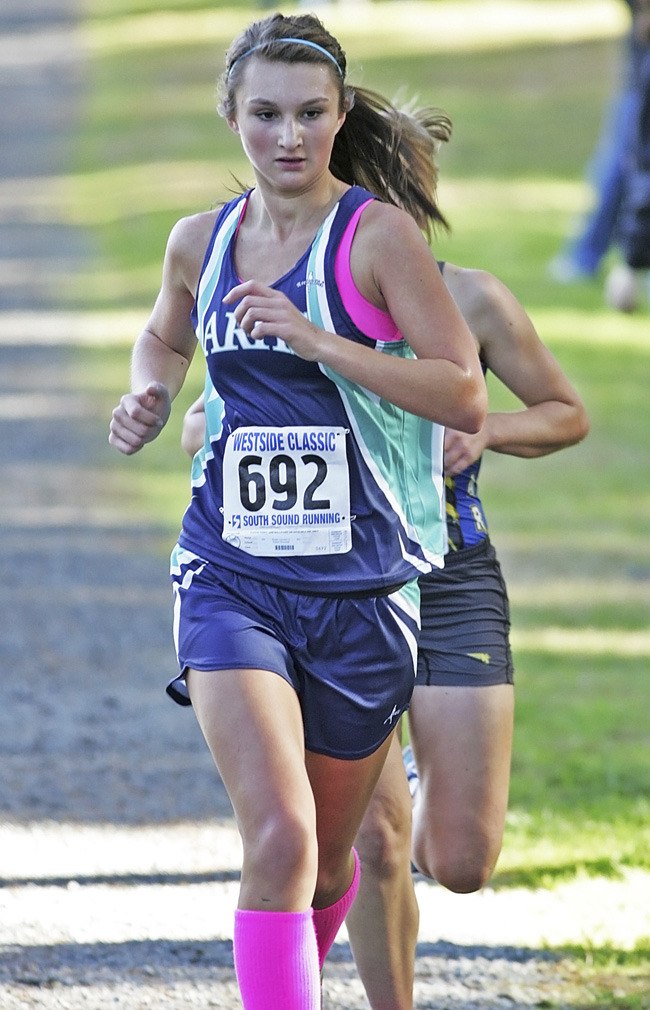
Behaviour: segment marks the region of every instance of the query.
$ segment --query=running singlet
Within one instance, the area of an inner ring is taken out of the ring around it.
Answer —
[[[445,477],[446,514],[449,552],[454,553],[476,545],[488,537],[488,528],[487,521],[478,491],[478,479],[482,458],[480,458],[455,477]]]
[[[478,490],[478,480],[482,459],[482,455],[458,475],[445,477],[446,516],[449,553],[455,553],[475,546],[488,538],[489,532],[485,514]],[[483,365],[484,375],[487,368]]]
[[[249,197],[249,192],[225,205],[219,213],[204,260],[192,321],[205,355],[212,389],[206,399],[206,444],[193,463],[191,501],[184,516],[179,546],[225,568],[288,588],[333,594],[381,589],[419,577],[441,564],[446,544],[441,481],[432,466],[432,445],[440,438],[439,426],[400,409],[317,363],[302,360],[278,337],[253,340],[235,323],[233,306],[223,306],[222,297],[239,282],[234,265],[234,243]],[[337,248],[355,210],[372,197],[367,191],[355,186],[346,192],[319,229],[313,243],[292,269],[274,284],[316,325],[381,352],[411,358],[414,354],[403,339],[384,341],[368,337],[354,324],[344,306],[336,284],[334,266]]]
[[[448,550],[452,553],[474,546],[486,539],[488,534],[487,522],[478,493],[478,478],[481,462],[480,458],[455,477],[445,477],[446,520],[447,526]],[[395,326],[389,316],[367,301],[355,287],[349,264],[349,254],[353,229],[360,207],[351,220],[338,251],[336,261],[336,276],[339,290],[343,292],[346,309],[363,332],[368,332],[369,321],[380,333],[395,334]],[[442,444],[432,444],[432,468],[440,474],[442,467]],[[445,265],[442,261],[439,266],[443,275]],[[484,375],[487,366],[482,362]],[[429,577],[435,579],[435,573]]]

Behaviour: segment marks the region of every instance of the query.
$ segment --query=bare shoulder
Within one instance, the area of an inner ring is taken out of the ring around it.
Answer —
[[[168,250],[172,255],[181,256],[203,255],[209,241],[219,210],[212,210],[184,217],[177,221],[171,230],[168,242]]]
[[[418,246],[427,244],[421,231],[412,216],[402,209],[390,204],[375,199],[365,208],[361,217],[358,230],[359,236],[370,244],[380,242],[382,249],[389,248],[405,243],[416,242]]]
[[[444,281],[463,314],[477,316],[484,311],[497,310],[513,297],[504,284],[494,275],[482,269],[460,267],[447,261],[444,266]]]
[[[170,278],[175,278],[191,291],[195,291],[206,251],[218,213],[218,209],[185,217],[177,221],[170,232],[165,255],[165,271]]]
[[[463,268],[451,263],[445,263],[443,276],[447,287],[481,346],[498,332],[503,336],[519,332],[529,324],[527,314],[515,296],[506,285],[490,272],[481,269]]]

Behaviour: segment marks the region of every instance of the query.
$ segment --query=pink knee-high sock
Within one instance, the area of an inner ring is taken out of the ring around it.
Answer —
[[[349,888],[335,903],[325,908],[313,910],[313,921],[318,947],[319,965],[321,969],[340,927],[353,903],[359,888],[360,878],[360,864],[357,852],[353,847],[354,867],[353,878]]]
[[[318,954],[311,909],[301,912],[261,911],[236,909],[235,915],[234,942],[233,946],[235,967],[244,1010],[320,1010],[320,987]]]

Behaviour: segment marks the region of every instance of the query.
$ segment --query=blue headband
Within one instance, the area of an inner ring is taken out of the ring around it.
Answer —
[[[284,42],[293,43],[306,46],[315,50],[328,58],[335,66],[341,77],[343,77],[343,72],[336,58],[326,49],[320,45],[309,40],[290,37],[283,37],[268,40],[260,43],[252,47],[236,58],[231,65],[228,71],[229,76],[231,74],[234,67],[239,61],[274,42]]]

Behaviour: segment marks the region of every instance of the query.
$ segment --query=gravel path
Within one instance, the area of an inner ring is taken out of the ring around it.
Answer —
[[[83,1010],[209,1007],[239,1009],[232,967],[232,912],[237,894],[240,851],[229,805],[192,716],[169,703],[161,690],[173,669],[167,580],[167,533],[125,520],[107,474],[106,423],[73,384],[70,347],[46,345],[23,327],[21,337],[0,341],[0,523],[2,631],[0,653],[5,684],[0,716],[0,853],[0,1006],[4,1009]],[[543,950],[546,943],[581,942],[628,944],[643,930],[650,901],[647,876],[631,874],[622,882],[577,882],[552,892],[492,891],[459,899],[419,880],[422,928],[417,961],[416,1006],[455,1010],[521,1010],[534,1006],[578,1007],[583,999],[570,964]],[[0,36],[13,35],[0,60],[0,178],[6,188],[26,176],[43,177],[61,170],[83,80],[83,61],[71,42],[75,16],[73,0],[5,0],[0,11]],[[62,228],[30,222],[17,201],[5,201],[0,217],[0,310],[47,310],[54,305],[57,270],[70,268],[88,248],[88,239]],[[367,1008],[343,929],[325,971],[326,1010]]]

